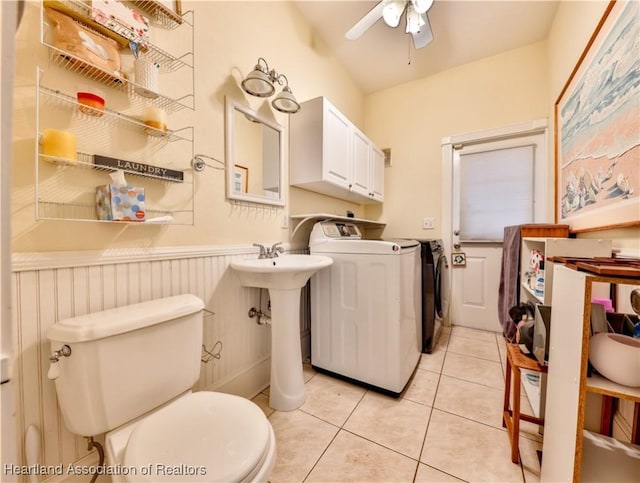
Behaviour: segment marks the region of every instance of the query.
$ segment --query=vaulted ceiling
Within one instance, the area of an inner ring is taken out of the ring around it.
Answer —
[[[346,40],[344,34],[376,5],[378,1],[309,1],[295,0],[296,7],[311,24],[316,33],[342,63],[365,92],[370,93],[430,75],[456,66],[527,45],[545,39],[549,32],[559,2],[542,0],[518,1],[488,1],[436,0],[427,14],[435,39],[424,48],[415,50],[410,35],[405,33],[405,20],[403,16],[398,27],[390,28],[381,18],[357,40]]]

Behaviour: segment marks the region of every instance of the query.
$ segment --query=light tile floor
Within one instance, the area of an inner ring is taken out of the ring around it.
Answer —
[[[513,464],[510,459],[510,445],[506,431],[502,426],[502,411],[504,384],[505,348],[503,337],[499,334],[455,326],[444,330],[432,354],[423,354],[409,386],[400,398],[395,399],[347,382],[317,372],[306,364],[304,369],[307,393],[306,403],[300,408],[289,412],[275,411],[268,406],[268,389],[253,399],[269,418],[276,435],[278,455],[271,482],[459,482],[522,482],[539,481],[539,466],[537,452],[542,447],[537,425],[521,423],[520,450],[522,464]],[[531,414],[529,403],[523,395],[522,410]]]

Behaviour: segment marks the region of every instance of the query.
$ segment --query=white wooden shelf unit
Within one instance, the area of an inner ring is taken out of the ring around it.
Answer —
[[[640,285],[640,278],[609,277],[575,270],[562,265],[554,267],[553,308],[551,316],[551,331],[542,463],[540,480],[544,482],[631,481],[637,481],[640,474],[640,447],[619,441],[612,438],[585,430],[585,416],[587,393],[640,402],[640,388],[625,387],[598,375],[587,377],[590,331],[591,300],[598,286],[621,285]]]
[[[521,242],[520,269],[520,302],[532,301],[537,304],[552,305],[553,269],[555,264],[549,260],[550,257],[559,256],[588,257],[610,257],[612,248],[611,240],[597,239],[573,239],[557,237],[524,237]],[[537,417],[544,417],[544,399],[546,383],[546,376],[533,373],[523,370],[522,384],[534,414]],[[530,252],[535,249],[543,254],[545,262],[545,276],[542,295],[536,295],[527,282],[526,274],[530,269]]]

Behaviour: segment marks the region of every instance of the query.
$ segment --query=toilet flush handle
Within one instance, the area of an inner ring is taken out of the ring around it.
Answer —
[[[53,380],[57,379],[59,376],[59,368],[58,363],[61,357],[69,357],[72,353],[70,345],[65,344],[60,349],[55,351],[51,354],[49,358],[50,362],[50,367],[48,373],[48,379]]]

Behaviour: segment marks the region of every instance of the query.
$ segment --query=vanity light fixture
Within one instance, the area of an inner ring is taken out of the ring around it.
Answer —
[[[300,105],[295,98],[289,86],[287,77],[283,74],[278,74],[274,69],[270,69],[267,62],[264,58],[259,57],[258,61],[253,70],[245,78],[241,84],[244,91],[254,96],[261,97],[271,97],[275,92],[275,88],[274,83],[284,86],[281,91],[271,102],[272,106],[278,111],[289,114],[299,112]]]

